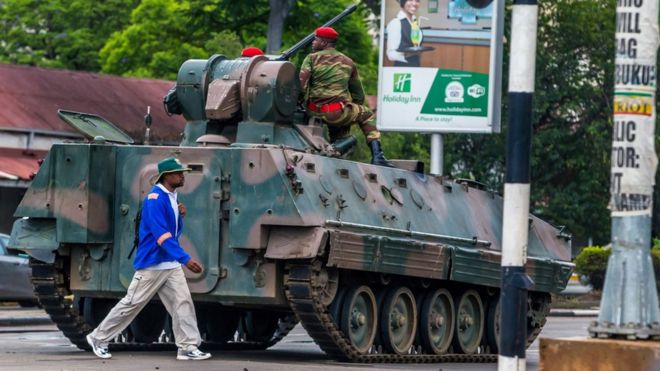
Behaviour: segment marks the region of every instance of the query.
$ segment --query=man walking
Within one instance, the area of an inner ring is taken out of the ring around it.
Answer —
[[[299,78],[307,108],[311,115],[321,118],[328,126],[330,141],[334,142],[350,135],[350,127],[354,122],[359,125],[372,152],[372,164],[392,167],[391,163],[386,159],[381,148],[380,134],[375,125],[375,116],[369,107],[365,105],[365,93],[354,62],[348,57],[334,48],[339,35],[332,27],[320,27],[315,30],[315,38],[312,43],[313,53],[307,55],[302,64]]]
[[[200,273],[204,268],[184,251],[177,241],[183,226],[182,220],[186,212],[185,206],[177,202],[176,188],[183,186],[185,181],[184,172],[191,170],[182,165],[178,159],[171,157],[159,162],[156,184],[143,202],[139,232],[139,241],[134,262],[135,273],[126,294],[108,314],[95,330],[87,335],[87,341],[96,355],[104,359],[112,358],[108,348],[108,343],[126,328],[156,293],[172,318],[172,327],[178,351],[177,360],[201,360],[209,358],[211,354],[202,352],[197,348],[201,343],[193,302],[181,264],[195,273]]]

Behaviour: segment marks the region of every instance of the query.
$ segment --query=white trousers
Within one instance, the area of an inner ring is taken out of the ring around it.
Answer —
[[[91,335],[96,344],[102,347],[107,347],[109,342],[122,332],[135,318],[139,313],[149,302],[156,293],[172,318],[172,327],[177,347],[184,351],[190,351],[196,349],[201,343],[201,337],[198,329],[194,306],[182,267],[178,267],[173,269],[159,270],[142,269],[135,272],[125,297],[116,304]]]

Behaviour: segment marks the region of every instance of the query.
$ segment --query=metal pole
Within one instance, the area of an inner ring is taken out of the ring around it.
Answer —
[[[654,142],[656,121],[655,100],[657,73],[656,68],[658,41],[658,0],[619,0],[616,9],[616,35],[614,113],[611,173],[611,197],[609,206],[612,218],[612,251],[608,264],[598,320],[593,322],[588,329],[591,335],[601,337],[624,337],[630,339],[660,338],[660,312],[650,251],[653,190],[657,161]]]
[[[437,176],[442,176],[443,172],[443,139],[442,134],[435,133],[431,135],[431,164],[430,174]]]
[[[147,111],[147,113],[144,118],[146,128],[144,141],[144,145],[150,145],[150,127],[152,123],[152,117],[150,113],[150,106],[148,106]]]
[[[538,9],[537,0],[513,0],[509,80],[509,111],[507,135],[506,172],[504,195],[502,256],[502,280],[500,322],[500,351],[498,361],[498,371],[525,370],[525,359],[527,316],[527,290],[533,283],[525,272],[525,266],[528,241],[528,229],[530,186],[531,119],[532,111],[532,101],[534,90],[536,41]]]

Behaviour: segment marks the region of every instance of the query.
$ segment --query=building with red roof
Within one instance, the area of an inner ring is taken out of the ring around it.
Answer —
[[[163,80],[128,78],[75,71],[47,69],[28,66],[0,64],[0,142],[0,232],[9,233],[13,220],[13,212],[29,184],[32,174],[38,170],[38,160],[44,157],[52,144],[68,140],[81,140],[82,136],[58,117],[58,109],[96,114],[113,123],[139,143],[143,141],[145,131],[144,118],[149,106],[153,120],[149,142],[157,144],[178,144],[186,122],[181,115],[168,116],[163,107],[162,98],[175,83]]]

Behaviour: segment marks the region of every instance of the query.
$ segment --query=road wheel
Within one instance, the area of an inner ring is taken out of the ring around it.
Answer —
[[[85,322],[93,328],[97,327],[100,323],[107,315],[117,302],[115,300],[107,299],[84,297],[77,299],[77,303],[82,303],[82,311]]]
[[[247,311],[244,315],[241,324],[244,339],[247,341],[262,342],[268,342],[278,328],[278,322],[281,314],[276,312],[252,311]]]
[[[495,354],[499,352],[500,336],[500,315],[501,307],[499,297],[500,299],[500,294],[493,296],[490,301],[488,307],[488,312],[486,324],[486,343],[490,349],[490,353]]]
[[[371,348],[376,333],[377,325],[377,318],[376,299],[371,289],[367,286],[360,286],[355,288],[350,289],[345,296],[341,316],[340,327],[344,334],[357,351],[364,354]]]
[[[418,332],[420,336],[421,344],[426,352],[433,354],[442,354],[446,353],[451,343],[455,325],[455,320],[454,303],[451,295],[449,291],[445,289],[439,289],[434,291],[428,292],[425,296],[420,313],[420,320]]]
[[[214,307],[209,307],[206,314],[204,327],[206,331],[206,340],[222,343],[225,343],[230,340],[232,340],[238,328],[240,320],[240,313],[237,311],[225,308],[216,311],[212,309]]]
[[[398,354],[407,354],[415,338],[417,323],[417,312],[415,298],[411,290],[406,287],[400,287],[389,290],[385,298],[380,315],[380,330],[383,346],[387,351]]]
[[[476,353],[481,342],[484,328],[484,311],[481,299],[476,290],[466,290],[460,297],[456,307],[456,322],[453,340],[454,351],[465,354],[472,354]]]
[[[159,303],[149,303],[143,308],[135,319],[131,322],[130,327],[135,342],[144,343],[148,343],[157,342],[164,328],[167,315],[167,311],[163,305]]]

